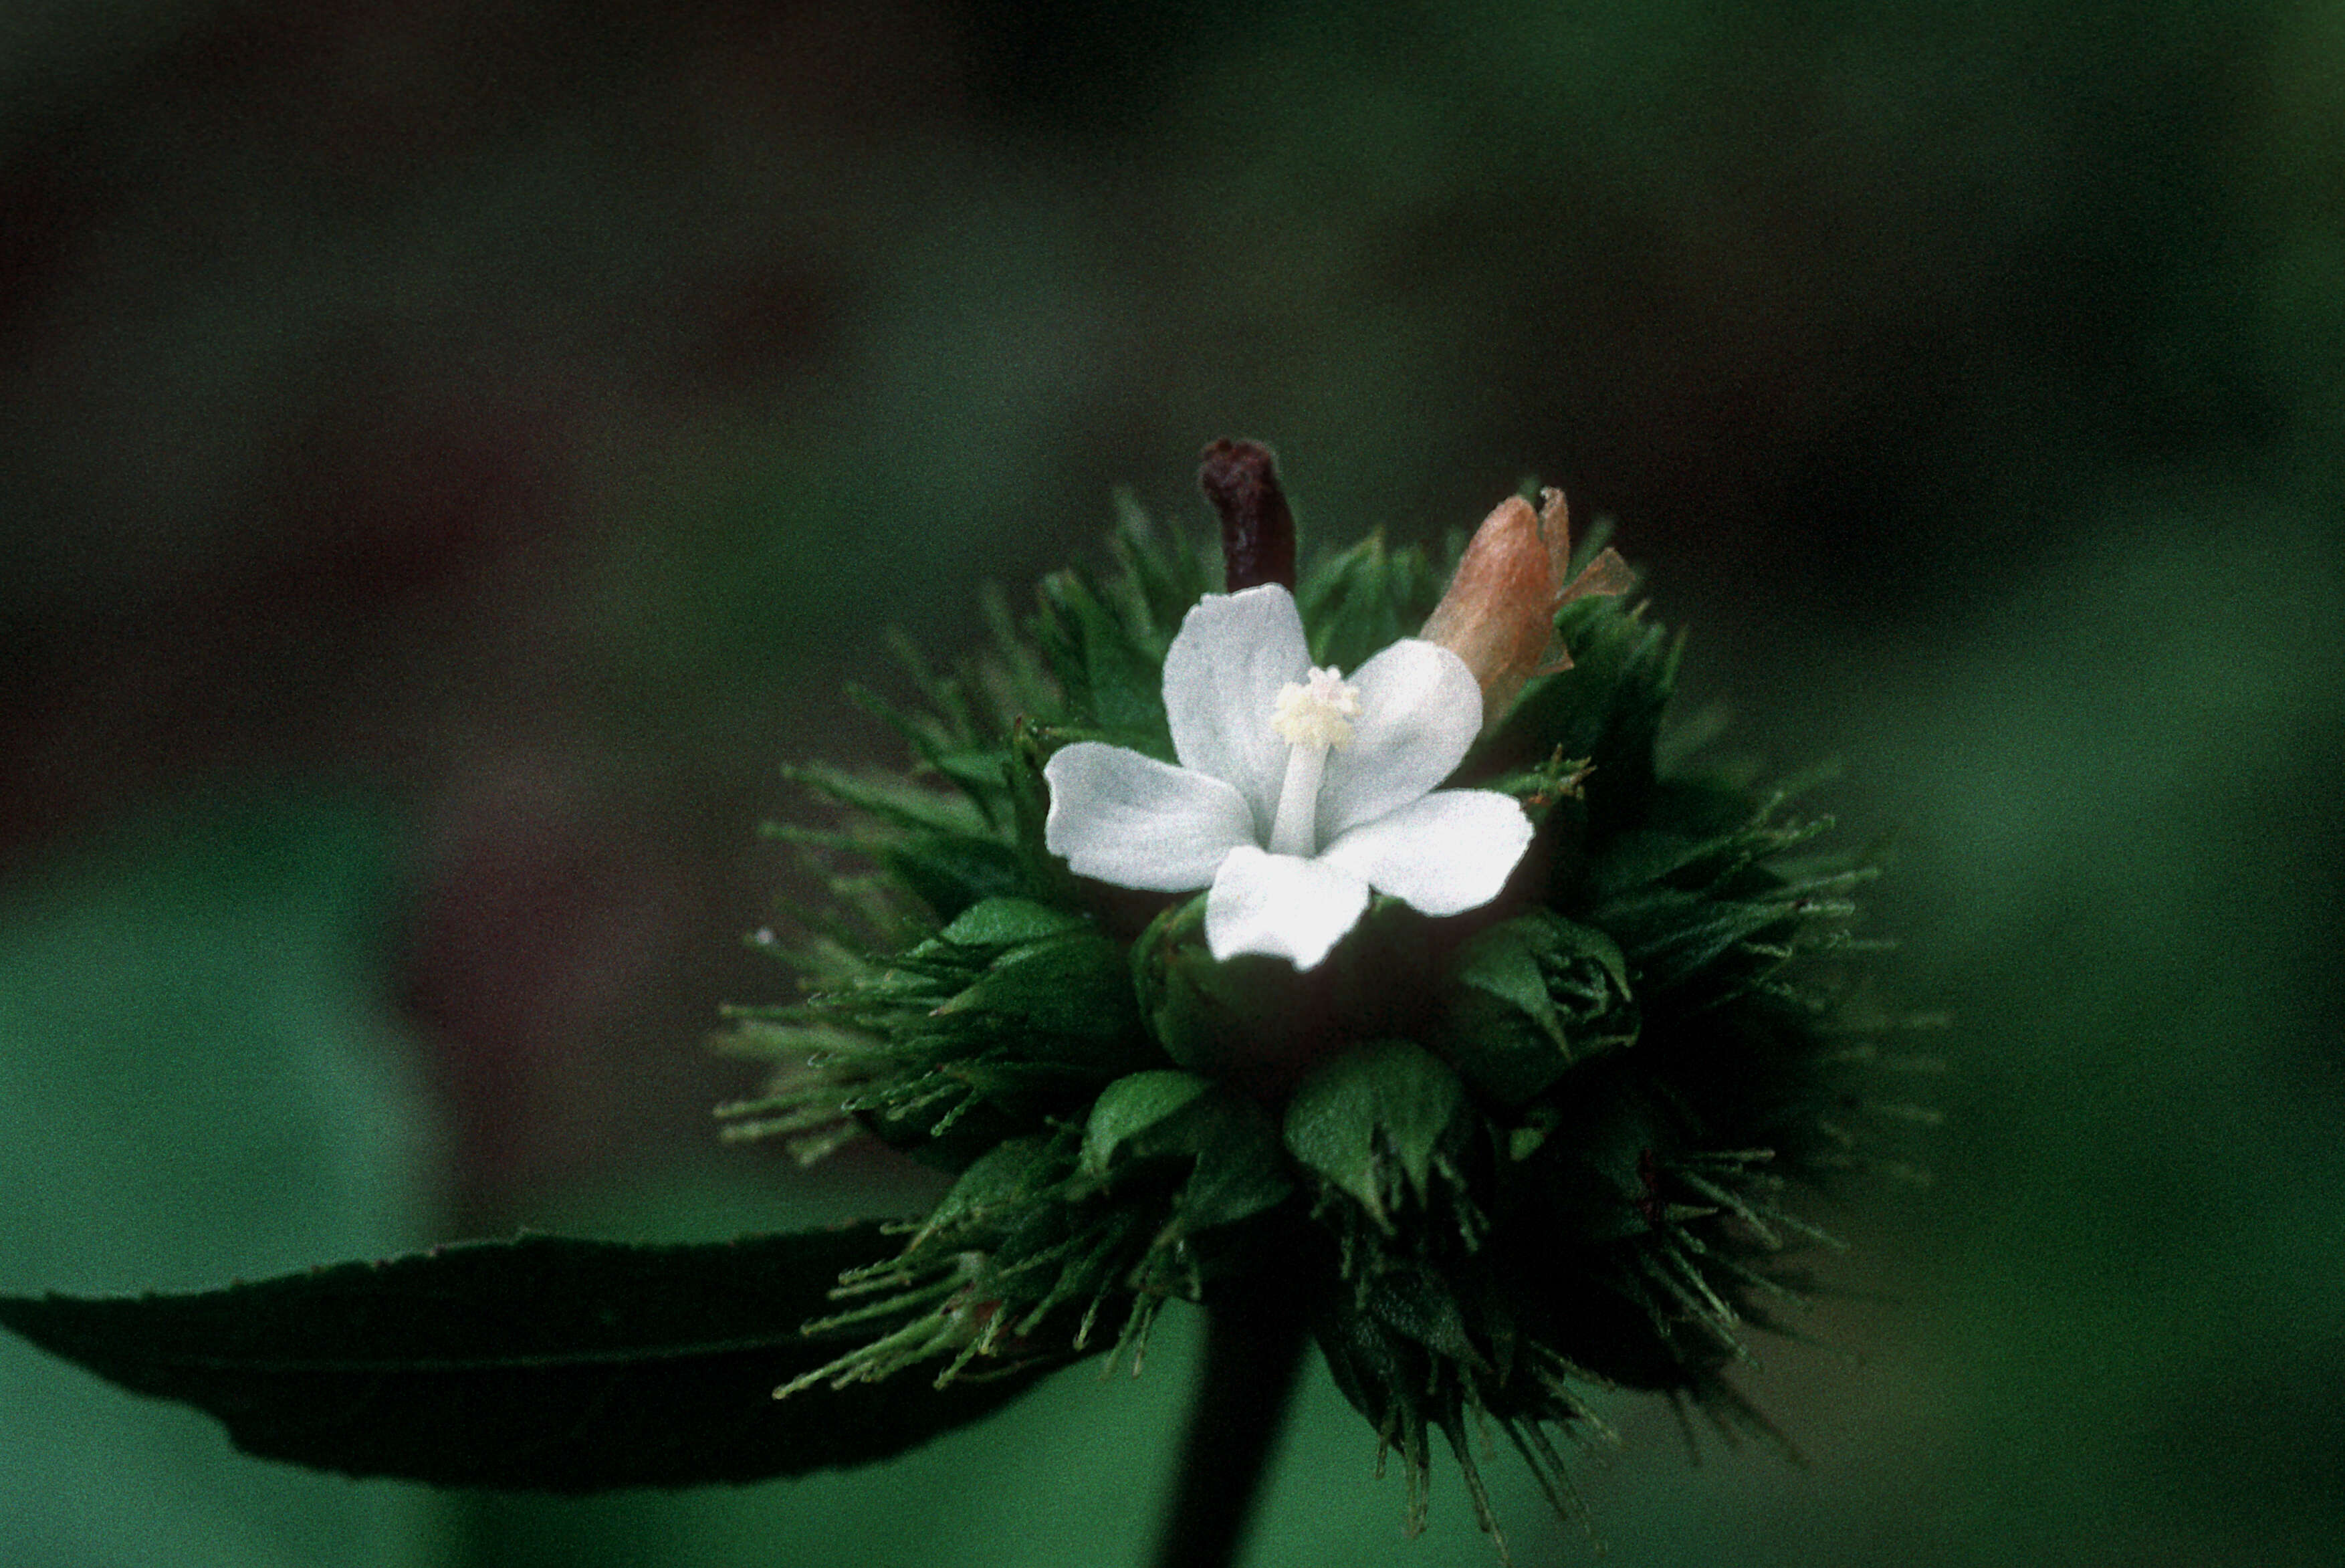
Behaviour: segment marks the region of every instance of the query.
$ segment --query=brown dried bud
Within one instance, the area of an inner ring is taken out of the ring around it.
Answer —
[[[1296,584],[1294,522],[1278,481],[1274,455],[1266,446],[1255,442],[1222,440],[1209,443],[1201,455],[1200,485],[1221,518],[1226,572],[1225,587],[1232,593],[1264,584],[1275,584],[1292,590]]]
[[[1584,596],[1622,594],[1634,585],[1634,575],[1618,553],[1607,547],[1568,585],[1564,581],[1570,552],[1567,505],[1559,490],[1543,490],[1538,514],[1520,497],[1509,497],[1487,517],[1469,544],[1448,588],[1419,636],[1450,649],[1465,660],[1482,687],[1486,728],[1497,725],[1531,677],[1569,668],[1570,657],[1556,633],[1553,617],[1563,604]]]

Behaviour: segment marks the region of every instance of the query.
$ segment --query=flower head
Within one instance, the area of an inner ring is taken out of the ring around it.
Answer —
[[[1460,913],[1493,901],[1528,845],[1533,830],[1517,800],[1492,791],[1436,789],[1456,769],[1482,726],[1482,697],[1474,674],[1457,655],[1426,641],[1405,638],[1374,656],[1351,675],[1312,666],[1295,602],[1284,587],[1269,584],[1230,595],[1208,595],[1187,614],[1164,661],[1163,697],[1178,767],[1106,743],[1081,742],[1061,748],[1044,769],[1051,794],[1044,842],[1079,874],[1130,888],[1176,892],[1207,887],[1206,942],[1216,960],[1250,952],[1287,958],[1299,969],[1314,968],[1362,916],[1373,889],[1435,916]]]

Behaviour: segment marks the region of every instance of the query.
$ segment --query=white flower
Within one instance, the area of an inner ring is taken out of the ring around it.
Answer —
[[[1122,748],[1088,741],[1061,748],[1044,769],[1051,793],[1044,841],[1079,874],[1132,889],[1178,891],[1207,887],[1207,944],[1217,961],[1246,952],[1286,957],[1301,971],[1315,966],[1364,913],[1372,888],[1435,916],[1457,914],[1494,900],[1529,843],[1533,829],[1515,799],[1490,791],[1435,789],[1456,769],[1482,726],[1482,698],[1476,677],[1457,654],[1423,640],[1403,639],[1373,657],[1345,682],[1338,670],[1312,668],[1298,611],[1286,588],[1266,585],[1227,596],[1209,595],[1189,612],[1165,658],[1162,694],[1179,767]]]

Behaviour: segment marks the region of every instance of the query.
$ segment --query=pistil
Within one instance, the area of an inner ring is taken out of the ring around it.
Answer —
[[[1316,852],[1317,799],[1328,748],[1324,745],[1297,744],[1292,747],[1267,850],[1273,853],[1309,858]]]
[[[1342,681],[1340,669],[1312,667],[1305,683],[1288,683],[1280,691],[1272,722],[1274,732],[1290,745],[1290,753],[1266,849],[1274,854],[1310,857],[1318,851],[1316,822],[1319,793],[1327,751],[1345,748],[1352,738],[1352,721],[1360,712],[1357,688]]]

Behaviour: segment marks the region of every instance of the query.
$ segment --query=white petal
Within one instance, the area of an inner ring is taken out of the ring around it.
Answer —
[[[1300,970],[1313,969],[1361,917],[1370,894],[1367,883],[1349,871],[1318,860],[1268,853],[1250,845],[1231,851],[1213,879],[1205,911],[1208,947],[1217,961],[1245,953],[1286,957]]]
[[[1308,675],[1309,657],[1299,615],[1286,588],[1265,584],[1233,595],[1207,595],[1187,613],[1164,660],[1163,698],[1176,755],[1185,768],[1230,782],[1244,798],[1254,814],[1254,840],[1266,840],[1276,809],[1289,747],[1272,728],[1279,691]]]
[[[1518,800],[1489,790],[1446,790],[1430,794],[1378,820],[1352,829],[1323,850],[1320,862],[1339,867],[1428,915],[1450,915],[1478,907],[1495,899],[1530,842],[1534,830]]]
[[[1436,789],[1455,770],[1482,727],[1480,686],[1462,658],[1447,648],[1417,639],[1403,639],[1374,656],[1350,678],[1358,689],[1360,709],[1350,745],[1329,754],[1320,796],[1319,834],[1324,844],[1354,827],[1379,818]]]
[[[1075,873],[1128,888],[1172,891],[1209,885],[1223,857],[1235,846],[1253,844],[1251,813],[1236,789],[1218,779],[1167,764],[1125,748],[1092,742],[1069,745],[1054,754],[1043,769],[1051,799],[1045,823],[1045,843],[1051,853],[1065,856]]]

